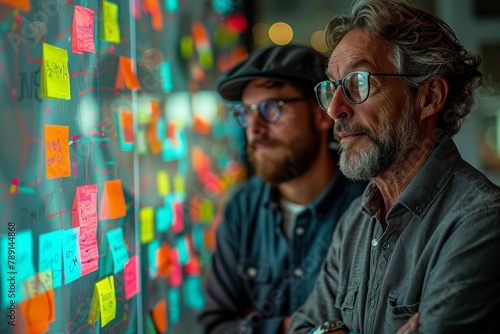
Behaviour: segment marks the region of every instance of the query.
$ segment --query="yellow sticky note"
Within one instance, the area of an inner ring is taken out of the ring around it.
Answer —
[[[48,179],[62,177],[70,177],[71,175],[70,161],[69,144],[69,126],[49,125],[45,125],[44,128],[45,141],[46,157],[46,178]]]
[[[174,188],[176,193],[181,194],[185,194],[185,179],[183,175],[179,174],[178,173],[175,177],[174,182]]]
[[[161,196],[165,196],[170,192],[170,188],[169,177],[167,171],[159,171],[157,174],[157,179],[158,195]]]
[[[140,238],[141,244],[145,244],[151,242],[154,238],[154,207],[144,207],[140,209],[140,222],[141,226],[140,231]]]
[[[102,36],[103,40],[114,43],[119,44],[121,39],[120,36],[120,27],[118,21],[118,5],[114,3],[104,0],[103,3],[103,22],[104,26],[102,30]]]
[[[101,320],[101,327],[103,327],[116,317],[116,299],[114,281],[114,276],[112,275],[103,279],[95,284],[97,289],[98,297],[99,309]]]
[[[68,55],[67,50],[56,47],[46,43],[43,43],[42,49],[41,90],[42,97],[52,98],[71,99],[69,74],[68,69]]]

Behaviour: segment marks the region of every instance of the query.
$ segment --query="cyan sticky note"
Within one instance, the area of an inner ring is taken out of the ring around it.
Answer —
[[[162,156],[164,161],[178,160],[186,156],[187,152],[187,143],[185,131],[181,128],[176,128],[176,137],[175,144],[172,139],[168,138],[163,139],[162,152]]]
[[[124,269],[125,264],[129,258],[126,246],[124,241],[122,228],[121,227],[114,230],[110,231],[106,233],[111,251],[113,259],[113,270],[115,274],[119,272]]]
[[[201,225],[193,225],[192,228],[192,237],[194,249],[198,251],[202,251],[204,246],[203,226]]]
[[[64,230],[62,240],[63,248],[64,284],[67,284],[81,277],[81,268],[79,248],[79,237],[80,227],[76,227],[65,231]]]
[[[160,76],[162,85],[162,89],[164,93],[167,93],[173,91],[173,84],[171,67],[169,62],[168,61],[164,61],[161,65],[160,72]],[[171,0],[174,1],[178,1],[176,0]]]
[[[170,203],[166,203],[163,207],[158,208],[156,211],[156,227],[158,231],[159,232],[163,232],[165,231],[172,226],[173,220],[173,214],[172,207]]]
[[[170,288],[168,292],[168,303],[169,323],[173,325],[177,323],[180,319],[181,312],[180,297],[180,290],[177,288]]]
[[[205,302],[204,295],[202,288],[202,282],[200,276],[196,275],[197,276],[191,276],[187,275],[184,280],[184,303],[186,307],[192,309],[197,310],[201,310],[203,307]]]
[[[158,273],[158,263],[157,258],[158,258],[157,254],[158,250],[160,247],[160,242],[159,240],[155,240],[148,244],[148,265],[149,277],[152,279],[156,278],[156,277]]]
[[[39,237],[39,267],[38,271],[43,272],[47,270],[52,270],[52,287],[56,288],[62,285],[62,239],[61,241],[62,231],[58,230],[49,233],[41,234]]]
[[[178,10],[178,0],[165,0],[166,10],[171,13],[176,13]]]
[[[179,262],[182,266],[186,265],[189,261],[189,253],[188,244],[186,238],[183,236],[176,238],[175,248],[176,246],[179,256]]]

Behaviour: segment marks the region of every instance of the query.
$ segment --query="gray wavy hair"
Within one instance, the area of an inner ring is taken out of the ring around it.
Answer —
[[[411,73],[422,74],[418,77],[404,77],[408,92],[414,97],[421,84],[433,78],[441,76],[448,80],[449,90],[447,99],[439,117],[439,127],[452,137],[461,128],[462,120],[470,113],[474,100],[473,90],[482,84],[482,75],[478,68],[481,62],[480,57],[469,52],[461,45],[452,29],[441,19],[434,15],[411,5],[403,0],[357,0],[353,5],[349,14],[336,16],[330,21],[325,31],[325,38],[329,49],[333,51],[342,38],[349,32],[357,28],[365,29],[382,38],[392,45],[394,53],[389,59],[394,65],[399,73]]]

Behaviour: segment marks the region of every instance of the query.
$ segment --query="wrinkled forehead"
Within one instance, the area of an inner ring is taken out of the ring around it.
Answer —
[[[394,65],[390,62],[394,51],[388,42],[364,29],[355,29],[346,34],[339,43],[332,53],[329,60],[327,74],[333,79],[338,79],[344,76],[348,73],[357,70],[365,70],[375,72],[394,71]]]

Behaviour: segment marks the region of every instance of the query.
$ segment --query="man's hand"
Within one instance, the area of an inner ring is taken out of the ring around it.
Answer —
[[[409,319],[398,331],[397,334],[408,334],[412,333],[417,330],[419,321],[420,314],[418,313],[417,313]]]
[[[286,334],[287,331],[291,321],[291,316],[287,316],[289,317],[284,318],[282,325],[282,334]]]

